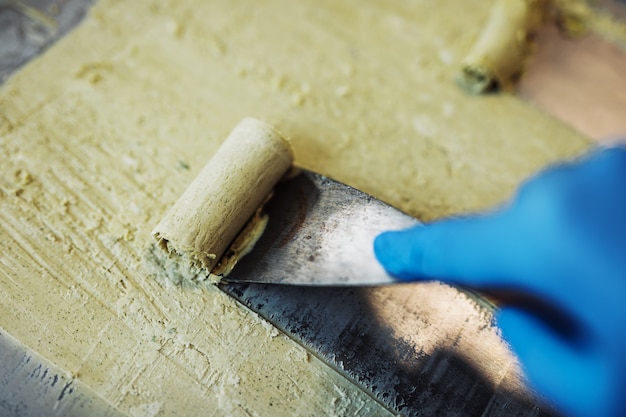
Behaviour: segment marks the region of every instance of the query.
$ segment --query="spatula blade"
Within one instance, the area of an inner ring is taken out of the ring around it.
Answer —
[[[303,170],[299,175],[278,185],[274,195],[265,208],[269,221],[265,231],[251,252],[242,258],[229,275],[222,279],[227,282],[251,282],[296,285],[323,286],[383,285],[397,282],[384,271],[375,258],[373,250],[373,238],[383,231],[401,229],[419,224],[417,220],[359,190],[312,172]]]

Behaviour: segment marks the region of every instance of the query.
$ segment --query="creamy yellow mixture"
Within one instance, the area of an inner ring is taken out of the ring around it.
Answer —
[[[163,250],[209,272],[215,267],[240,231],[268,198],[271,191],[278,182],[292,167],[293,159],[293,151],[290,144],[267,123],[247,117],[238,124],[220,146],[218,150],[152,232]]]
[[[115,406],[132,415],[386,415],[385,408],[263,320],[211,286],[175,286],[145,266],[153,240],[150,233],[239,120],[248,115],[271,123],[292,140],[297,164],[358,187],[424,220],[488,208],[505,200],[522,178],[549,162],[580,153],[589,146],[587,140],[509,94],[470,98],[455,83],[460,62],[488,18],[490,4],[482,0],[444,1],[270,0],[252,3],[244,0],[136,1],[101,0],[79,28],[7,82],[0,91],[0,328],[92,387]],[[493,350],[468,349],[479,363],[499,365],[486,374],[496,384],[513,361],[491,330]],[[455,322],[439,317],[442,326],[458,323],[447,331],[463,333],[466,313]],[[490,318],[477,312],[473,323],[487,325]],[[426,344],[426,354],[438,344],[436,338]],[[449,291],[450,307],[460,301]]]
[[[598,12],[586,0],[495,0],[489,17],[476,41],[462,62],[460,83],[469,93],[482,93],[502,90],[511,92],[524,73],[528,62],[533,59],[537,32],[543,25],[552,24],[558,27],[562,36],[573,37],[581,37],[593,30],[616,42],[624,44],[626,40],[626,25],[609,14]]]

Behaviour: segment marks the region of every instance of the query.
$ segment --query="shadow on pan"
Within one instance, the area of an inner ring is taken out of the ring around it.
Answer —
[[[544,417],[557,416],[556,412],[531,397],[512,393],[495,386],[469,361],[452,348],[437,348],[426,354],[415,341],[405,337],[397,330],[399,326],[406,329],[413,325],[424,328],[424,317],[417,317],[409,312],[395,315],[394,324],[381,316],[379,307],[372,304],[372,300],[381,300],[378,294],[391,287],[371,288],[319,288],[237,283],[219,285],[222,290],[268,320],[315,355],[354,381],[358,386],[392,411],[407,416],[540,416]],[[400,291],[420,291],[415,286],[411,289],[394,286],[392,293]]]

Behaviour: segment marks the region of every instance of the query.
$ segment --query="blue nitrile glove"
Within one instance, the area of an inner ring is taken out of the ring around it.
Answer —
[[[525,182],[513,200],[505,206],[489,213],[445,220],[399,232],[388,232],[378,236],[374,244],[377,257],[390,274],[407,281],[439,279],[448,283],[492,294],[516,294],[514,298],[506,298],[496,317],[503,335],[519,358],[530,385],[567,415],[583,417],[626,416],[626,147],[615,147],[596,151],[580,159],[551,167]]]

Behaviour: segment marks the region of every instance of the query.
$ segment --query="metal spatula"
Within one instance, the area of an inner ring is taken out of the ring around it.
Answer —
[[[373,239],[382,231],[406,228],[419,224],[417,220],[359,190],[312,172],[303,170],[299,175],[278,185],[272,198],[265,206],[265,211],[269,216],[267,227],[251,252],[242,258],[232,271],[222,280],[229,282],[252,282],[297,285],[337,285],[341,286],[364,285],[381,285],[396,282],[394,278],[388,275],[374,258]]]

